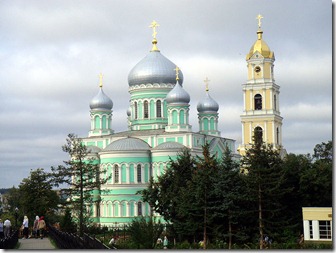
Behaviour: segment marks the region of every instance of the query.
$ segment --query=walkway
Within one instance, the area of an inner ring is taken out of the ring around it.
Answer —
[[[28,250],[35,249],[42,249],[44,250],[55,249],[55,246],[52,245],[49,238],[47,237],[46,237],[42,239],[38,238],[38,239],[33,238],[27,239],[19,239],[18,241],[20,244],[18,249],[30,249]]]

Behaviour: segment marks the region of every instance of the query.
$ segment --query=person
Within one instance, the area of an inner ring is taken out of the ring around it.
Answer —
[[[10,237],[11,227],[11,223],[9,219],[6,219],[4,223],[4,236],[5,238],[9,238]]]
[[[0,220],[0,238],[1,240],[4,236],[4,225],[1,219]]]
[[[43,239],[45,231],[46,225],[45,221],[44,220],[44,216],[41,216],[41,217],[38,222],[38,227],[40,235],[40,238]]]
[[[114,246],[115,244],[115,239],[116,238],[112,237],[109,243],[109,245]]]
[[[23,239],[28,239],[28,218],[25,214],[22,225],[23,227]]]
[[[35,238],[36,240],[39,236],[39,232],[38,227],[39,216],[36,216],[35,220],[34,221],[33,228],[33,232],[32,230],[33,235]]]
[[[168,245],[168,240],[167,236],[164,236],[164,242],[163,243],[164,249],[167,249]]]

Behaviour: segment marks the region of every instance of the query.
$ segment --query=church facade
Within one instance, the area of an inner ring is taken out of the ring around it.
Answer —
[[[133,67],[128,76],[129,106],[127,113],[128,129],[122,132],[114,132],[113,127],[113,101],[103,92],[103,84],[101,75],[98,93],[90,103],[91,128],[87,137],[81,138],[84,143],[98,161],[101,168],[106,170],[107,175],[111,176],[107,183],[102,186],[103,191],[100,205],[93,207],[92,214],[98,224],[109,226],[114,224],[130,223],[135,217],[151,215],[150,205],[141,201],[141,196],[135,193],[146,188],[151,177],[155,179],[166,171],[170,159],[176,159],[179,152],[184,148],[188,148],[192,155],[202,155],[202,146],[206,143],[210,143],[210,152],[220,158],[227,146],[237,160],[242,155],[251,139],[247,129],[258,127],[265,129],[264,136],[272,136],[281,126],[278,103],[279,87],[272,82],[274,54],[270,51],[265,52],[265,48],[252,47],[248,61],[249,77],[248,83],[244,87],[244,113],[241,117],[243,126],[243,141],[238,150],[240,154],[235,153],[235,140],[223,137],[218,129],[219,119],[218,114],[219,104],[211,97],[206,79],[206,88],[203,99],[197,103],[198,119],[198,128],[195,132],[189,122],[190,101],[190,97],[183,85],[183,74],[177,65],[164,56],[157,47],[156,30],[158,25],[154,20],[150,26],[153,30],[152,48],[148,54]],[[262,103],[267,112],[254,118],[248,109],[250,105],[257,88],[250,88],[260,86],[261,96],[277,97],[277,101],[269,102],[267,97]],[[261,78],[256,82],[255,66],[259,66]],[[275,144],[273,137],[266,140]],[[280,145],[281,135],[278,135]]]

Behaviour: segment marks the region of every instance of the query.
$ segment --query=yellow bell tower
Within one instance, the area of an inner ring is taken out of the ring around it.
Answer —
[[[241,116],[242,130],[242,143],[238,148],[238,152],[244,156],[246,151],[255,140],[260,140],[267,144],[272,144],[274,148],[283,151],[282,148],[282,118],[280,115],[279,101],[280,87],[275,83],[273,70],[275,58],[273,53],[262,38],[263,32],[261,29],[261,19],[263,18],[260,14],[257,16],[258,22],[257,40],[252,46],[246,57],[248,72],[247,84],[243,84],[243,92],[244,110]]]

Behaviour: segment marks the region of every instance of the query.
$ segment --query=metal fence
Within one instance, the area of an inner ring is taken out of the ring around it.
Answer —
[[[0,248],[3,249],[14,249],[16,245],[18,242],[18,235],[19,231],[17,230],[13,230],[10,236],[11,237],[4,238],[0,240]]]
[[[79,237],[78,235],[61,231],[53,227],[48,225],[49,232],[49,236],[54,240],[56,244],[59,249],[110,249],[110,248],[94,237],[93,238],[86,234],[85,233],[83,237]]]

